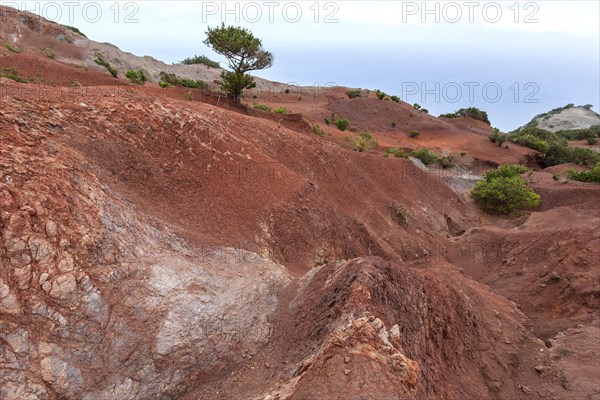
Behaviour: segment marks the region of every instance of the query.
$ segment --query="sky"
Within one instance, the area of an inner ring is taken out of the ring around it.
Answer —
[[[275,65],[268,70],[256,71],[256,75],[272,80],[303,85],[338,85],[382,90],[410,103],[418,103],[435,115],[473,106],[487,111],[493,125],[507,132],[527,122],[535,115],[571,103],[579,105],[592,104],[597,112],[600,108],[600,1],[590,1],[301,1],[80,1],[0,1],[1,4],[28,10],[60,23],[76,26],[93,40],[113,43],[123,50],[139,55],[149,55],[169,63],[197,54],[204,54],[226,65],[225,60],[203,44],[207,27],[225,24],[246,27],[263,40],[263,47],[275,54]]]

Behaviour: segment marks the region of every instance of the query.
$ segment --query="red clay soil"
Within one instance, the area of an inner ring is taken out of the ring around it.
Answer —
[[[555,398],[563,390],[552,375],[539,376],[534,367],[547,359],[543,343],[530,335],[522,323],[523,315],[506,300],[489,292],[485,287],[467,279],[453,267],[446,265],[420,271],[389,263],[379,258],[371,257],[324,265],[312,272],[295,297],[288,299],[278,312],[273,342],[263,354],[243,368],[235,369],[216,395],[208,383],[187,394],[184,399],[208,398],[293,399],[462,399],[498,399]]]
[[[183,88],[135,87],[100,72],[77,68],[30,53],[15,54],[0,50],[0,66],[17,68],[23,76],[38,77],[42,85],[0,79],[0,140],[4,154],[17,143],[19,163],[49,163],[47,153],[56,156],[65,170],[58,170],[57,182],[81,171],[82,187],[96,181],[139,213],[157,221],[192,248],[203,249],[224,246],[248,250],[281,264],[291,275],[292,282],[279,296],[278,309],[271,317],[274,326],[270,342],[245,362],[223,360],[212,376],[190,374],[171,396],[184,399],[378,399],[387,398],[428,399],[591,399],[600,396],[594,368],[600,357],[592,350],[598,329],[600,234],[597,184],[554,182],[551,172],[539,172],[528,178],[544,198],[540,208],[519,218],[484,216],[467,198],[451,189],[440,177],[422,171],[407,160],[383,157],[380,149],[360,154],[340,145],[345,134],[323,124],[323,118],[332,112],[351,121],[351,131],[372,130],[382,146],[427,147],[455,155],[465,150],[464,167],[527,161],[535,153],[516,145],[500,149],[488,140],[489,126],[470,119],[438,119],[418,112],[408,105],[369,98],[326,100],[289,107],[293,114],[281,117],[217,106],[214,97],[185,100]],[[2,180],[36,194],[37,174],[0,159]],[[18,291],[11,262],[3,249],[1,279]],[[63,211],[84,222],[99,217],[91,210],[69,209],[63,198]],[[314,135],[307,127],[317,122],[328,132],[324,140]],[[401,204],[411,217],[402,222],[389,205]],[[37,87],[55,85],[54,96],[35,95]],[[412,128],[422,132],[418,139],[406,138]],[[72,79],[93,87],[72,88]],[[74,250],[88,251],[83,240]]]

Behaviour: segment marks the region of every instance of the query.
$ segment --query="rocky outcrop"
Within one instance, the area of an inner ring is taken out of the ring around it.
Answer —
[[[85,164],[78,154],[61,147],[56,158],[48,153],[47,146],[39,143],[35,132],[20,132],[3,128],[2,135],[0,189],[2,236],[0,240],[2,266],[0,277],[0,398],[8,400],[39,399],[125,399],[158,398],[184,392],[194,376],[222,371],[256,353],[271,337],[270,315],[277,305],[277,291],[290,281],[284,268],[253,253],[233,248],[214,248],[198,251],[188,246],[165,226],[136,212],[134,207],[100,184],[93,175],[77,166]]]
[[[580,106],[576,106],[570,104],[564,107],[558,108],[536,116],[525,126],[518,129],[519,130],[525,127],[532,126],[547,130],[553,132],[564,130],[570,130],[585,129],[595,125],[600,125],[600,115],[592,110],[592,105]]]

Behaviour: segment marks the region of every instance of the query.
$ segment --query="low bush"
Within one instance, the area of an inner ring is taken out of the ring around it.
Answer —
[[[377,89],[375,93],[376,93],[377,98],[380,100],[382,100],[387,97],[387,94],[384,92]]]
[[[85,38],[87,38],[87,36],[81,32],[78,28],[72,26],[66,25],[60,25],[64,28],[72,31]]]
[[[148,80],[143,70],[134,71],[136,70],[128,70],[126,74],[127,79],[131,82],[138,85],[144,85]]]
[[[507,177],[519,176],[520,175],[530,171],[528,168],[522,165],[514,164],[503,164],[495,169],[488,171],[485,175],[485,179],[489,180],[502,177],[506,178]]]
[[[184,98],[189,101],[193,101],[194,97],[193,93],[190,91],[189,91],[184,94]]]
[[[587,143],[590,145],[594,145],[598,143],[598,138],[596,137],[588,137],[587,139]]]
[[[418,138],[416,137],[420,136],[420,132],[416,130],[412,130],[408,133],[411,138]]]
[[[572,148],[561,145],[551,145],[543,158],[543,162],[545,166],[551,166],[568,163],[573,163],[583,165],[594,166],[600,159],[600,153],[588,148]]]
[[[51,59],[55,59],[56,55],[55,51],[51,48],[43,48],[39,50],[42,52],[41,53],[46,56],[46,57]]]
[[[171,86],[171,84],[167,82],[162,81],[158,83],[161,88],[167,88]]]
[[[454,163],[452,162],[454,161],[452,156],[448,155],[449,156],[445,156],[439,157],[437,161],[440,166],[445,169],[447,169],[453,167]]]
[[[377,141],[369,132],[362,132],[357,136],[347,136],[346,141],[352,145],[355,151],[362,152],[375,148],[379,145]]]
[[[420,160],[423,164],[427,166],[433,164],[437,162],[439,157],[434,153],[425,148],[422,148],[414,150],[409,155]]]
[[[514,138],[512,141],[515,143],[531,148],[545,154],[550,149],[550,145],[548,142],[534,136],[530,134],[525,134]]]
[[[168,83],[173,86],[177,86],[190,88],[195,89],[208,89],[208,85],[204,81],[200,80],[194,80],[180,77],[172,73],[168,73],[163,70],[160,74],[160,81]]]
[[[273,111],[276,113],[279,114],[287,114],[290,112],[284,107],[279,107]]]
[[[399,148],[393,147],[391,147],[384,150],[384,154],[390,156],[388,155],[392,155],[397,158],[404,158],[404,159],[408,158],[409,154],[409,153]]]
[[[392,95],[394,96],[390,96],[390,99],[394,102],[398,103],[400,102],[400,98],[398,96]]]
[[[389,206],[394,216],[400,225],[407,227],[414,218],[414,215],[409,208],[402,204],[394,200]]]
[[[348,98],[352,99],[356,98],[360,96],[361,90],[359,89],[354,89],[346,92],[346,94],[348,97]]]
[[[397,126],[397,122],[395,121],[391,121],[391,125],[393,129],[394,128]]]
[[[313,125],[311,128],[312,132],[316,135],[320,137],[324,137],[325,136],[325,132],[324,131],[321,127],[317,125]]]
[[[335,113],[332,113],[330,117],[326,117],[325,116],[324,121],[327,125],[334,124],[335,124]]]
[[[212,60],[207,57],[203,55],[197,56],[199,55],[195,55],[192,57],[190,57],[183,60],[179,63],[186,65],[194,65],[201,64],[214,68],[220,68],[220,63]]]
[[[255,104],[252,106],[256,109],[262,110],[265,111],[270,111],[272,110],[269,106],[261,104]]]
[[[463,108],[458,110],[453,113],[443,114],[439,117],[447,118],[468,117],[485,122],[486,124],[490,125],[490,122],[487,113],[475,107],[468,108]]]
[[[600,125],[594,125],[587,128],[582,129],[568,130],[560,130],[556,132],[556,134],[568,140],[582,140],[590,138],[595,138],[600,137]]]
[[[116,78],[118,76],[118,72],[109,62],[105,60],[101,53],[97,52],[95,54],[94,62],[97,64],[102,66],[106,68],[112,76]]]
[[[568,173],[570,179],[583,182],[591,182],[600,183],[600,160],[590,171],[586,171],[578,172],[574,170],[569,170]]]
[[[20,53],[20,50],[16,47],[8,43],[4,43],[4,45],[3,45],[8,51],[16,53]]]
[[[484,180],[477,183],[471,192],[471,196],[484,210],[508,214],[515,210],[521,210],[527,208],[533,208],[538,207],[541,201],[541,197],[529,187],[527,183],[519,174],[529,171],[526,167],[519,165],[507,165],[501,166],[494,170],[488,171],[484,176]]]
[[[349,125],[349,121],[347,119],[341,118],[343,119],[336,120],[335,123],[336,127],[341,131],[346,131]]]
[[[9,67],[1,69],[3,71],[0,75],[0,77],[4,77],[5,78],[10,79],[19,83],[27,83],[31,81],[31,79],[20,76],[20,75],[19,71],[15,68]]]

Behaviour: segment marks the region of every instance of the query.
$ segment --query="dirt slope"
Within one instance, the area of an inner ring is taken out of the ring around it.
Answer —
[[[598,184],[555,182],[551,175],[565,165],[527,177],[543,198],[540,208],[516,218],[482,214],[465,194],[435,170],[426,171],[408,160],[382,157],[383,146],[425,147],[455,155],[466,150],[461,166],[482,169],[492,165],[529,160],[533,153],[517,146],[499,148],[488,141],[489,126],[470,119],[436,119],[403,104],[369,98],[345,99],[343,87],[317,98],[304,91],[301,101],[259,94],[255,100],[288,107],[294,114],[281,116],[225,105],[217,98],[196,92],[190,102],[182,88],[134,87],[99,70],[74,67],[73,54],[52,60],[37,53],[35,40],[56,40],[56,35],[75,35],[42,20],[32,21],[29,14],[9,14],[13,25],[0,32],[4,41],[17,26],[26,50],[18,55],[0,47],[0,67],[15,69],[38,82],[20,83],[0,77],[0,399],[280,399],[592,399],[600,396],[598,381],[600,218]],[[309,127],[332,113],[351,120],[351,132],[371,130],[382,146],[367,153],[351,151],[338,130],[327,126],[325,139],[314,136]],[[395,201],[413,217],[402,223],[389,206]],[[82,38],[69,36],[64,54],[78,47]],[[423,132],[418,139],[407,139],[407,129]]]

